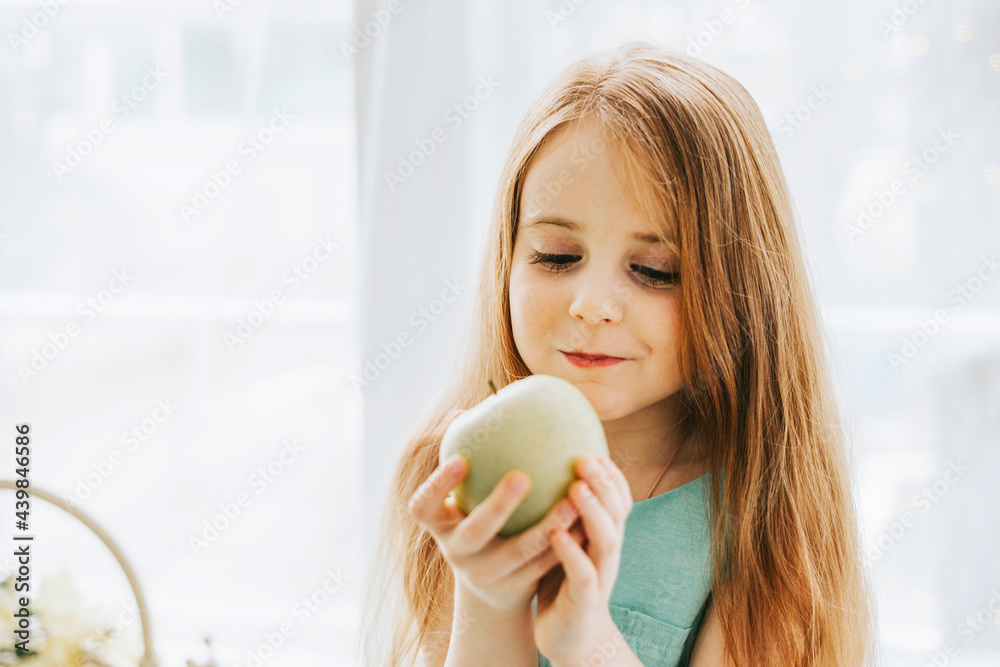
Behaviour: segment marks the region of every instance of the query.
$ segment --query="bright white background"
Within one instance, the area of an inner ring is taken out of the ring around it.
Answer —
[[[37,2],[0,2],[0,434],[12,444],[14,423],[30,422],[34,432],[33,481],[61,495],[86,495],[80,506],[111,531],[133,562],[149,596],[157,652],[164,666],[207,658],[202,638],[210,635],[219,664],[238,665],[286,620],[296,629],[266,665],[355,665],[357,606],[392,461],[421,410],[444,382],[472,297],[471,286],[499,173],[517,121],[546,79],[576,57],[636,35],[681,52],[700,42],[700,57],[734,75],[754,96],[771,128],[798,212],[812,282],[824,314],[838,391],[855,460],[857,498],[879,603],[884,665],[924,665],[955,641],[948,664],[968,667],[1000,663],[1000,490],[1000,283],[982,263],[1000,252],[1000,6],[966,0],[903,3],[892,31],[893,2],[560,2],[400,2],[401,10],[350,58],[341,47],[387,3],[246,0],[221,15],[213,0],[102,2],[72,0],[17,49],[9,37],[41,10]],[[33,503],[36,582],[69,567],[84,598],[116,612],[130,597],[123,576],[99,543],[60,511]],[[395,189],[384,178],[437,127],[448,137]],[[197,555],[189,541],[243,492],[253,502]],[[231,350],[224,339],[276,288],[284,298],[244,342]],[[187,222],[180,210],[232,159],[242,170]],[[359,391],[353,379],[404,331],[413,339]],[[115,126],[69,174],[53,170],[105,120]],[[277,108],[295,116],[251,159],[243,141],[267,127]],[[141,85],[148,66],[166,73],[125,118],[115,100]],[[83,301],[103,298],[116,269],[134,278],[90,320],[77,308]],[[321,590],[330,570],[343,578],[304,619],[294,605]],[[11,495],[2,492],[0,540],[10,545]],[[18,370],[44,348],[52,358],[26,381]],[[441,312],[437,299],[449,283],[470,286]],[[57,354],[47,345],[73,322],[80,330]],[[465,101],[471,110],[457,127],[445,121],[444,111]],[[467,101],[483,77],[500,83],[486,99]],[[852,241],[859,206],[879,214]],[[131,452],[122,434],[146,424],[146,438]],[[287,464],[273,462],[291,439],[304,449]],[[880,213],[879,200],[897,179],[903,191]],[[152,422],[159,399],[177,405],[168,418]],[[958,136],[943,152],[933,148],[939,129]],[[281,473],[262,486],[254,473],[269,464]],[[283,278],[297,266],[311,270],[298,286]],[[315,261],[318,236],[339,246]],[[0,476],[12,476],[12,454],[0,454]],[[124,459],[103,477],[115,449]],[[912,169],[914,155],[924,155],[926,170]],[[895,368],[889,354],[913,353]],[[944,325],[926,324],[944,309]]]

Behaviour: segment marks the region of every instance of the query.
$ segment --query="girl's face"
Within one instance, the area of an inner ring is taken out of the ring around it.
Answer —
[[[613,146],[602,140],[595,122],[586,119],[562,130],[537,152],[524,179],[510,281],[510,304],[514,342],[531,373],[553,375],[571,382],[586,395],[603,421],[619,419],[663,401],[683,387],[678,362],[677,337],[680,316],[679,258],[652,236],[652,227],[632,204],[613,173],[611,159],[620,159]],[[574,351],[624,358],[612,365],[580,367],[565,353]]]

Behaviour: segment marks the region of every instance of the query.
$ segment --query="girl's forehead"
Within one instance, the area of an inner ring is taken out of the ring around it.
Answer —
[[[612,234],[631,244],[658,249],[671,249],[670,235],[664,230],[660,230],[648,221],[621,218],[603,219],[599,216],[586,216],[574,217],[540,211],[535,213],[521,216],[518,226],[519,230],[529,229],[532,234],[546,235],[550,232],[556,233],[565,232],[575,236],[605,235],[609,232],[616,232]],[[662,232],[666,238],[659,236],[658,231]]]
[[[588,235],[595,233],[620,232],[632,242],[648,245],[664,243],[670,245],[676,239],[672,226],[663,224],[669,215],[662,205],[656,205],[656,193],[647,191],[652,187],[647,183],[621,183],[627,176],[606,170],[596,177],[596,169],[573,180],[572,173],[565,170],[540,169],[528,174],[518,202],[516,223],[518,230],[531,229],[533,234]],[[634,194],[641,189],[647,190],[638,196]]]
[[[595,121],[583,119],[575,121],[557,128],[548,134],[540,143],[531,162],[533,164],[543,161],[548,163],[570,161],[581,164],[598,156],[616,152],[616,141],[610,136],[608,131]]]
[[[667,248],[679,251],[679,230],[671,204],[675,195],[654,184],[672,181],[669,175],[659,173],[663,168],[641,145],[589,117],[572,121],[553,130],[539,145],[522,173],[516,223],[518,230],[541,217],[556,217],[583,223],[585,228],[589,219],[618,218],[630,240],[639,240],[652,246],[652,237],[661,237]],[[584,231],[545,224],[546,232]]]

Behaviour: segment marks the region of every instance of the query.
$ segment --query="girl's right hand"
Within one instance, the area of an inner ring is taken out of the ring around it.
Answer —
[[[585,539],[582,523],[576,523],[580,512],[568,497],[560,499],[542,520],[519,534],[508,538],[499,537],[498,533],[530,489],[530,477],[522,471],[512,470],[505,475],[486,499],[467,515],[458,508],[450,493],[467,474],[467,462],[460,456],[452,459],[458,466],[452,470],[440,465],[420,487],[409,502],[409,512],[433,535],[446,559],[452,566],[457,586],[461,586],[486,604],[500,611],[520,611],[530,606],[541,578],[560,562],[545,532],[556,526],[566,530],[580,545]],[[515,488],[512,483],[523,482],[523,488]]]

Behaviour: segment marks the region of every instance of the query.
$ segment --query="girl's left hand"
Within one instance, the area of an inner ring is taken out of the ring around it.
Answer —
[[[537,649],[554,664],[589,664],[589,659],[609,633],[618,632],[609,611],[610,597],[618,574],[626,520],[632,509],[633,500],[630,488],[624,475],[610,459],[597,459],[587,456],[577,461],[576,470],[580,479],[570,485],[569,496],[579,510],[587,541],[580,546],[560,528],[552,540],[552,546],[561,563],[539,581],[534,633]]]

